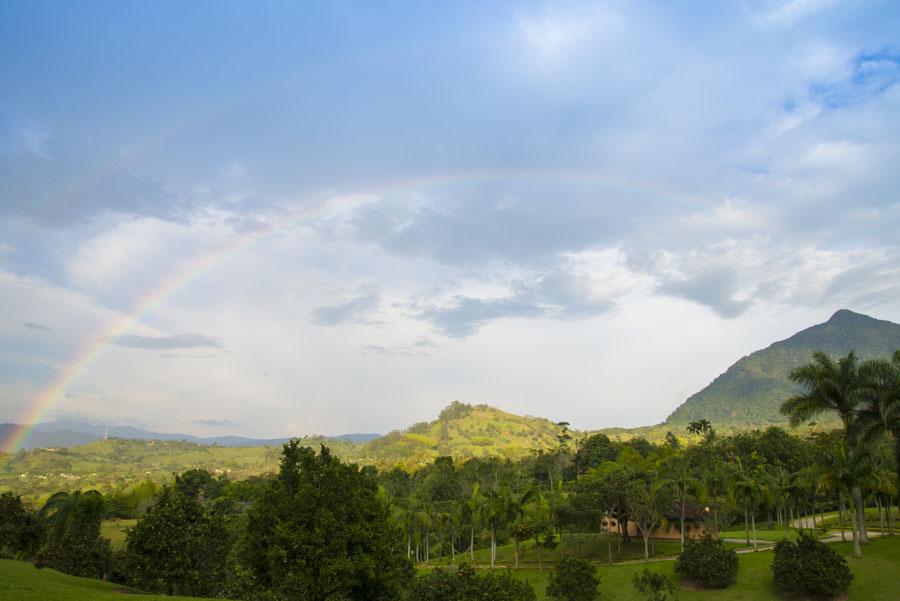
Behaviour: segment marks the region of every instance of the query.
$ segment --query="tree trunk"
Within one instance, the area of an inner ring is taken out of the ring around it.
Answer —
[[[894,511],[894,500],[893,496],[889,496],[888,511],[888,535],[892,538],[894,535],[893,519]]]
[[[882,536],[884,535],[884,515],[883,508],[878,495],[876,495],[875,498],[876,507],[879,515],[879,529]]]
[[[869,542],[865,523],[865,514],[861,490],[859,486],[853,488],[853,495],[856,508],[860,542],[866,544]]]
[[[474,562],[474,537],[475,527],[474,520],[471,527],[470,536],[470,545],[469,549],[470,555],[470,561]]]
[[[495,526],[493,523],[491,526],[491,569],[493,570],[495,566],[496,549],[495,540]]]
[[[515,538],[515,569],[517,569],[518,571],[519,565],[519,553],[520,549],[519,540],[518,538]]]
[[[684,551],[685,543],[685,496],[686,495],[682,494],[681,504],[680,521],[680,534],[681,550]]]
[[[749,521],[749,509],[745,503],[745,531],[746,541],[747,545],[750,545]]]
[[[753,547],[755,553],[758,550],[757,535],[755,523],[755,512],[751,512],[751,521],[753,533]]]
[[[844,521],[843,506],[843,494],[839,492],[838,499],[838,508],[839,524],[842,542],[846,542],[845,527]]]
[[[648,538],[649,538],[647,535],[643,535],[644,546],[645,556],[645,563],[649,563],[649,559]]]

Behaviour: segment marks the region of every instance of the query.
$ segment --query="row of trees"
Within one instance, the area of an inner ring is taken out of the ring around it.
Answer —
[[[783,403],[782,412],[789,416],[793,426],[829,412],[838,416],[842,425],[839,444],[823,459],[826,483],[837,492],[839,507],[843,506],[843,497],[848,494],[852,503],[852,525],[855,556],[861,555],[861,543],[868,543],[868,535],[864,507],[864,487],[875,493],[876,504],[886,495],[893,498],[900,476],[900,351],[896,351],[891,361],[876,359],[860,363],[853,352],[836,362],[823,352],[814,353],[812,362],[792,372],[791,378],[806,387],[806,392],[795,396]],[[877,447],[886,435],[893,439],[895,477],[892,483],[884,472],[884,462]]]

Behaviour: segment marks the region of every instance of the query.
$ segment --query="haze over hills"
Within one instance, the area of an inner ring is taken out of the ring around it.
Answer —
[[[116,426],[92,423],[75,420],[54,420],[33,425],[22,441],[14,450],[47,447],[68,447],[85,444],[108,437],[124,439],[170,441],[182,441],[205,445],[215,445],[229,447],[247,447],[273,445],[281,445],[291,439],[287,437],[264,439],[230,435],[226,436],[204,437],[180,433],[162,433],[129,426]],[[373,433],[350,433],[333,436],[321,437],[327,440],[361,443],[370,442],[381,435]],[[14,424],[0,424],[0,441],[4,440],[20,426]]]
[[[900,346],[900,325],[843,309],[836,312],[827,322],[813,326],[740,359],[710,384],[690,397],[667,418],[666,425],[680,425],[696,419],[706,419],[716,425],[747,427],[787,422],[786,418],[779,413],[781,403],[800,389],[790,381],[789,374],[793,369],[809,361],[813,352],[821,350],[834,357],[843,356],[854,350],[860,359],[889,358]]]

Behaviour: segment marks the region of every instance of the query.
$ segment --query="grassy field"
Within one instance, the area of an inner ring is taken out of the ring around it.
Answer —
[[[113,519],[109,520],[104,520],[101,525],[101,535],[109,540],[114,551],[121,550],[124,546],[126,538],[127,530],[135,525],[137,521],[136,519]]]
[[[848,595],[848,601],[881,601],[900,599],[900,537],[890,539],[876,539],[864,548],[864,557],[859,559],[850,558],[851,544],[847,543],[834,544],[834,548],[847,557],[855,578]],[[718,591],[698,591],[679,586],[679,600],[684,601],[700,600],[781,601],[772,584],[771,564],[773,555],[770,551],[762,551],[740,555],[740,565],[737,584],[727,589]],[[641,597],[634,592],[631,578],[646,567],[674,578],[674,561],[657,561],[647,565],[640,563],[610,566],[598,564],[598,572],[601,582],[601,600],[641,601]],[[512,573],[534,586],[540,600],[544,600],[548,572],[529,567]]]
[[[96,580],[69,576],[50,569],[37,569],[31,563],[9,560],[0,560],[0,601],[121,601],[124,594],[136,594],[141,601],[175,601],[192,599],[185,597],[173,597],[154,595],[145,595],[137,591],[113,584]]]
[[[757,528],[756,533],[756,539],[765,541],[776,542],[786,537],[786,529],[782,528],[768,529],[761,529]],[[720,538],[736,539],[745,540],[746,534],[743,528],[724,531],[719,533]],[[796,536],[797,530],[792,528],[791,531],[792,541]],[[751,529],[750,533],[751,541],[753,537],[753,533]]]

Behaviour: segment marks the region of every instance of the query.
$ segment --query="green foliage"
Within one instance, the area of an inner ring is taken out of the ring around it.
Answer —
[[[600,584],[600,580],[594,567],[591,563],[583,559],[565,556],[557,565],[550,574],[547,589],[547,596],[560,601],[595,601],[598,597],[598,588]]]
[[[808,532],[801,532],[797,541],[793,542],[783,539],[776,544],[772,567],[775,585],[780,591],[792,598],[798,599],[808,597],[832,599],[845,592],[853,580],[853,576],[845,559],[827,545],[817,540]]]
[[[31,556],[38,550],[43,538],[43,529],[37,517],[24,506],[20,497],[7,492],[0,495],[0,557],[15,557],[21,555]]]
[[[635,589],[643,596],[646,601],[666,601],[677,599],[677,590],[674,582],[664,575],[660,573],[644,568],[642,572],[634,574],[632,583]]]
[[[478,576],[473,569],[465,564],[461,564],[455,572],[439,569],[435,569],[416,578],[409,589],[407,597],[408,601],[536,601],[537,598],[533,588],[526,583],[513,578],[509,572],[498,574],[491,572]]]
[[[108,574],[111,562],[111,550],[108,540],[100,536],[101,521],[104,513],[104,499],[95,489],[90,491],[60,492],[50,497],[40,513],[50,527],[47,546],[39,553],[36,564],[40,567],[50,567],[69,574],[97,578]]]
[[[246,530],[240,544],[239,560],[245,573],[242,585],[249,594],[265,590],[271,599],[300,599],[315,601],[345,597],[357,601],[395,600],[411,575],[411,567],[404,556],[401,532],[390,519],[389,507],[379,491],[373,470],[341,462],[324,445],[319,454],[293,441],[285,445],[279,473],[269,484],[249,511]]]
[[[210,481],[194,471],[176,479],[175,485],[165,487],[157,501],[128,533],[121,567],[129,583],[145,590],[170,594],[214,596],[222,592],[226,582],[226,559],[230,545],[230,539],[223,516],[217,511],[209,511],[201,502],[202,489],[196,483]]]
[[[676,573],[680,578],[694,581],[707,588],[720,589],[727,588],[737,581],[738,559],[736,552],[732,549],[725,549],[721,541],[713,539],[708,535],[699,540],[688,539],[684,550],[676,561],[675,569]]]
[[[704,419],[718,425],[737,425],[744,428],[750,425],[765,425],[787,421],[779,412],[781,402],[802,390],[790,378],[791,371],[810,361],[809,357],[818,350],[831,357],[843,356],[854,349],[862,360],[889,357],[900,347],[900,325],[844,310],[837,312],[828,322],[814,326],[739,360],[709,385],[689,398],[668,417],[666,424],[687,424],[692,421]]]

